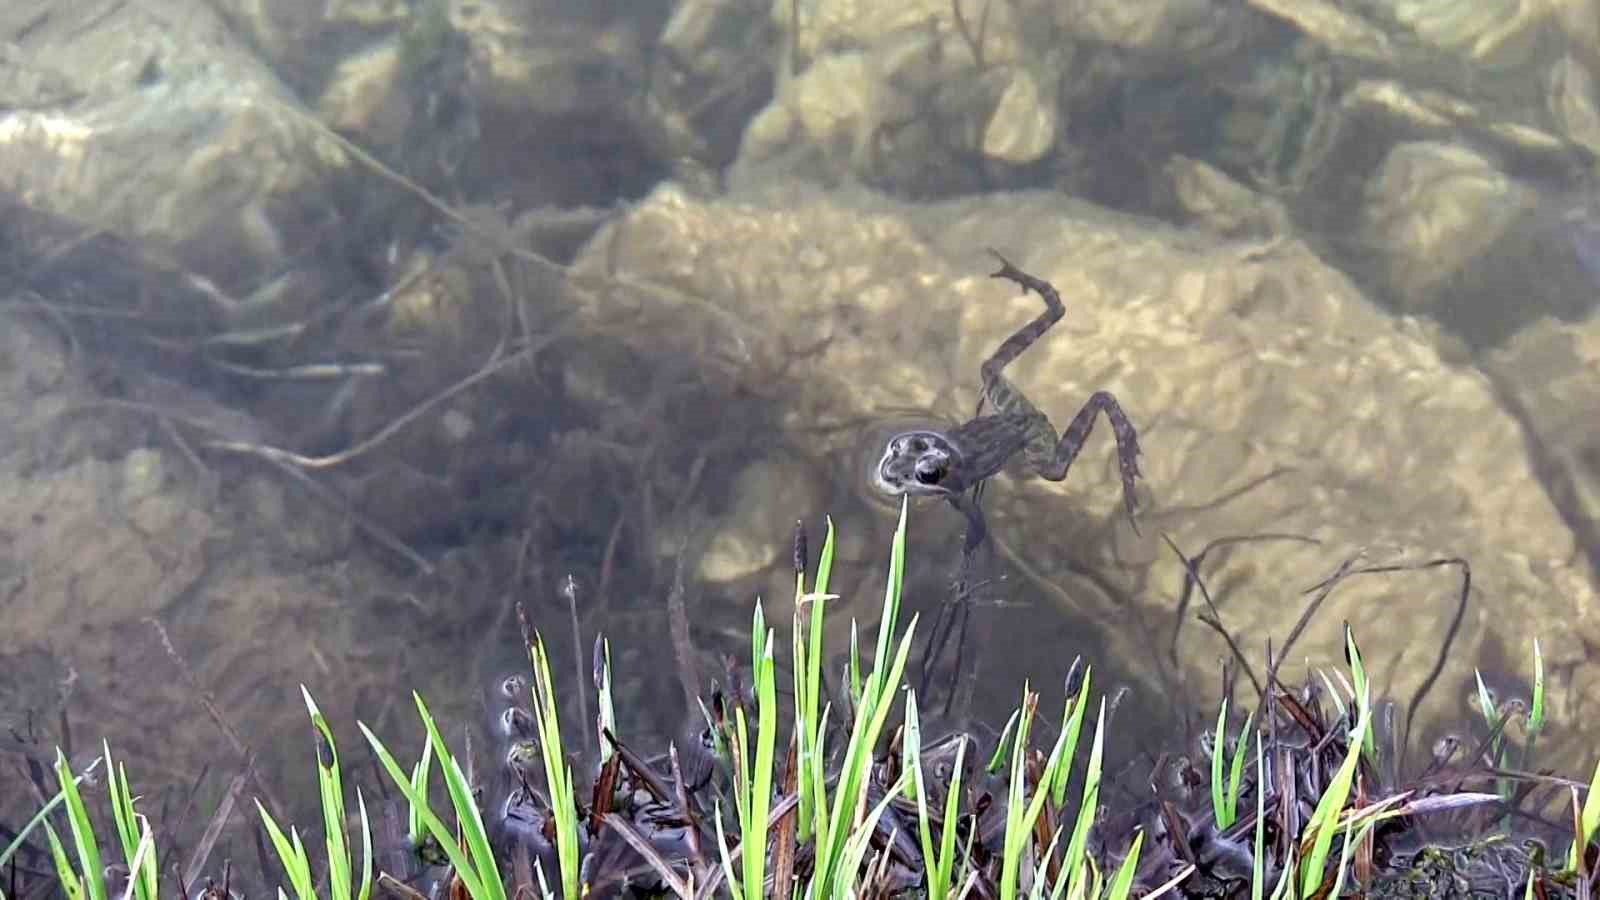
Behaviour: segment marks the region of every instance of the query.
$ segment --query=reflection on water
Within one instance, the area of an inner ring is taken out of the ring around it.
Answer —
[[[1282,3],[905,4],[872,10],[841,2],[415,2],[364,13],[297,0],[259,6],[159,0],[98,11],[23,3],[0,19],[0,370],[0,756],[107,738],[169,806],[210,810],[252,758],[251,791],[311,822],[316,798],[297,684],[311,689],[353,759],[359,718],[397,746],[417,746],[407,690],[424,693],[440,719],[502,757],[527,736],[486,686],[525,665],[513,609],[520,601],[551,645],[564,691],[587,684],[594,636],[609,638],[624,734],[694,737],[684,685],[735,685],[756,596],[782,634],[791,619],[793,522],[839,524],[838,611],[827,640],[842,659],[852,615],[871,634],[893,513],[866,485],[888,435],[914,424],[961,422],[980,394],[980,364],[1038,305],[988,280],[987,245],[1060,287],[1067,315],[1005,374],[1059,425],[1099,390],[1113,391],[1142,429],[1145,535],[1119,525],[1115,463],[1099,435],[1064,486],[1000,472],[984,501],[992,535],[973,573],[958,572],[963,522],[942,504],[914,505],[907,604],[928,626],[966,583],[967,626],[929,678],[967,677],[974,728],[1002,724],[1027,682],[1054,686],[1080,654],[1110,690],[1126,687],[1113,740],[1127,756],[1183,744],[1225,690],[1220,662],[1280,651],[1310,589],[1347,558],[1470,558],[1478,592],[1418,729],[1419,739],[1455,728],[1475,663],[1520,673],[1537,630],[1568,730],[1540,743],[1563,766],[1592,744],[1597,539],[1600,231],[1590,173],[1600,142],[1600,22],[1578,5],[1513,16],[1497,3],[1460,18],[1451,4],[1336,4],[1321,18]],[[1355,624],[1388,696],[1413,697],[1451,625],[1455,582],[1416,572],[1342,587],[1295,647],[1294,667],[1337,662],[1344,620]],[[1186,574],[1177,556],[1237,534],[1315,536],[1220,546],[1204,566],[1213,628],[1173,622]],[[0,766],[0,823],[19,823],[36,801],[15,766]],[[681,572],[685,615],[670,622],[668,599]],[[227,832],[227,853],[247,856],[248,835]],[[506,829],[537,825],[503,809]]]

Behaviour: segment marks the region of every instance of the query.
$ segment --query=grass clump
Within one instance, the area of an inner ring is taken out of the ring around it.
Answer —
[[[600,752],[592,770],[576,769],[562,735],[551,668],[542,637],[521,618],[532,678],[508,680],[507,751],[498,762],[506,790],[489,796],[444,737],[420,694],[413,699],[427,738],[415,763],[406,767],[364,723],[359,728],[405,806],[405,837],[418,861],[416,871],[376,875],[368,801],[358,788],[352,815],[333,733],[308,690],[302,690],[315,741],[323,836],[319,868],[295,827],[284,828],[258,803],[259,817],[281,872],[280,897],[368,900],[371,895],[572,898],[635,893],[703,898],[826,900],[888,895],[1056,900],[1173,896],[1311,900],[1358,890],[1372,896],[1401,896],[1405,875],[1438,864],[1438,856],[1400,858],[1394,847],[1455,828],[1473,833],[1486,850],[1430,885],[1488,870],[1526,896],[1567,896],[1595,878],[1593,837],[1600,828],[1600,767],[1586,792],[1562,786],[1576,814],[1563,826],[1572,843],[1560,866],[1547,865],[1530,843],[1510,854],[1511,823],[1550,806],[1553,780],[1527,774],[1535,739],[1544,727],[1542,658],[1534,644],[1535,691],[1519,742],[1506,732],[1515,708],[1490,715],[1482,745],[1460,759],[1436,759],[1420,774],[1402,777],[1403,750],[1382,726],[1353,633],[1346,631],[1347,670],[1290,690],[1271,676],[1230,742],[1228,701],[1220,703],[1207,759],[1159,762],[1154,794],[1114,813],[1102,807],[1107,729],[1107,700],[1092,693],[1092,668],[1073,679],[1058,719],[1040,717],[1041,696],[1026,685],[1005,729],[993,743],[963,731],[925,742],[916,696],[903,682],[918,619],[900,626],[907,520],[902,506],[875,643],[867,654],[853,631],[842,686],[828,691],[823,643],[835,538],[831,521],[815,573],[797,563],[791,657],[793,705],[778,703],[779,642],[758,601],[752,616],[749,689],[706,697],[704,741],[645,759],[617,737],[608,648],[596,641]],[[103,748],[114,841],[100,846],[81,788],[88,782],[57,754],[55,795],[0,855],[0,871],[37,828],[43,830],[59,886],[72,900],[157,899],[163,894],[153,832],[122,769]],[[107,879],[102,854],[126,863],[121,885]],[[682,756],[716,754],[709,767],[685,766]],[[435,769],[449,808],[431,805]],[[1096,711],[1088,754],[1080,753],[1090,709]],[[66,822],[72,853],[51,820]]]

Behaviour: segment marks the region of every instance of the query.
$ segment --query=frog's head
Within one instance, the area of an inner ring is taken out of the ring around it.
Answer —
[[[893,495],[942,496],[961,492],[965,487],[959,474],[961,455],[956,447],[944,433],[928,430],[913,430],[896,434],[889,440],[873,474],[873,482],[881,491]]]

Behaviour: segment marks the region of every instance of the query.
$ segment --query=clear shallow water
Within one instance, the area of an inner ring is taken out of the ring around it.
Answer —
[[[487,690],[521,660],[511,603],[522,601],[553,644],[567,689],[580,680],[561,579],[578,579],[578,648],[602,630],[612,641],[627,734],[674,734],[684,710],[665,606],[681,536],[736,529],[753,559],[786,541],[792,518],[834,514],[849,544],[837,580],[857,587],[840,610],[875,619],[891,514],[861,496],[860,472],[806,454],[816,440],[806,422],[843,420],[850,447],[913,404],[946,419],[964,414],[977,371],[952,367],[866,415],[822,408],[804,380],[740,342],[695,333],[697,318],[653,316],[619,293],[593,317],[538,255],[566,262],[615,209],[640,200],[667,174],[686,182],[735,156],[743,125],[780,82],[777,43],[738,92],[709,85],[688,125],[710,146],[687,166],[664,122],[632,113],[646,75],[632,47],[661,31],[668,5],[538,9],[558,38],[493,59],[536,57],[568,102],[542,117],[473,84],[471,36],[445,28],[407,83],[405,122],[362,144],[385,162],[468,214],[452,217],[365,168],[290,216],[263,206],[257,245],[218,192],[216,236],[176,249],[95,232],[26,200],[7,205],[3,225],[16,236],[5,272],[17,320],[10,360],[8,584],[4,722],[49,747],[63,695],[80,745],[106,735],[175,799],[201,765],[211,765],[198,808],[213,802],[249,747],[270,790],[309,821],[309,750],[296,685],[309,684],[353,756],[358,717],[408,747],[417,741],[406,693],[415,688],[458,730],[488,718]],[[1010,551],[991,558],[969,659],[982,661],[973,709],[992,725],[1003,721],[1026,679],[1053,688],[1076,653],[1096,661],[1108,687],[1129,685],[1116,732],[1128,751],[1174,743],[1189,703],[1210,703],[1221,685],[1175,694],[1153,672],[1171,629],[1171,561],[1142,546],[1123,556],[1089,515],[1041,501],[1016,477],[996,486],[990,503]],[[1436,341],[1470,368],[1550,308],[1578,321],[1592,309],[1593,261],[1579,181],[1526,170],[1528,212],[1500,240],[1529,254],[1500,253],[1495,279],[1471,266],[1432,304],[1390,296],[1355,189],[1364,145],[1388,146],[1388,128],[1354,117],[1327,159],[1298,187],[1293,231],[1381,303],[1443,324]],[[1037,166],[994,171],[958,157],[938,193],[922,180],[939,166],[882,169],[876,186],[894,201],[1044,187],[1166,222],[1154,175],[1175,152],[1203,157],[1240,179],[1267,161],[1294,170],[1286,141],[1264,160],[1222,153],[1215,133],[1241,102],[1209,89],[1231,70],[1173,59],[1166,70],[1107,86],[1073,118],[1074,149]],[[686,594],[702,680],[724,675],[719,656],[743,657],[752,599],[761,592],[783,622],[783,555],[723,583],[691,578]],[[1555,423],[1538,407],[1526,415],[1529,445],[1549,447],[1524,491],[1546,493],[1575,535],[1573,569],[1593,578],[1582,420]],[[930,616],[948,593],[960,518],[938,503],[916,506],[910,607]],[[263,41],[256,49],[307,105],[368,33],[314,23],[293,25],[325,39],[302,69],[291,46]],[[811,507],[742,520],[738,475],[754,462],[799,450]],[[889,357],[942,360],[968,323],[922,322],[926,336],[890,347]],[[344,463],[310,467],[220,445],[283,446],[317,460],[360,447],[416,409],[419,417]],[[1265,82],[1297,69],[1281,26],[1259,25]],[[378,365],[384,374],[301,380],[282,377],[290,366]],[[1463,648],[1515,672],[1522,634]],[[1561,380],[1600,392],[1581,356],[1544,355]],[[1282,635],[1300,607],[1225,609]],[[16,770],[3,771],[6,822],[28,805]],[[1174,133],[1140,125],[1157,110],[1189,105]],[[896,367],[865,374],[863,392],[893,393]],[[1282,595],[1310,586],[1338,561],[1327,557]],[[1040,567],[1073,538],[1094,551]],[[1243,553],[1217,589],[1250,581]],[[1403,636],[1425,658],[1438,639],[1434,632]],[[1518,355],[1493,376],[1517,392]],[[1588,651],[1581,635],[1563,657],[1572,672]],[[170,655],[144,617],[156,616],[174,639]],[[748,169],[745,185],[796,173]],[[789,350],[802,359],[811,342],[798,326]],[[1379,608],[1343,611],[1382,628]],[[444,394],[491,366],[497,374]]]

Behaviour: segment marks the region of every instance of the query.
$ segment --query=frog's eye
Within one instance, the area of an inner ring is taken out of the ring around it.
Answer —
[[[509,739],[531,736],[535,730],[531,715],[524,710],[516,707],[511,707],[504,710],[499,717],[499,727],[502,736]]]
[[[526,691],[526,683],[521,675],[507,675],[498,685],[500,693],[505,699],[514,701],[520,699]]]
[[[946,473],[946,469],[942,464],[929,460],[919,460],[915,466],[914,477],[919,484],[933,486],[942,481]]]
[[[926,451],[929,447],[927,440],[922,437],[912,437],[909,441],[909,450],[913,453],[920,454]]]

